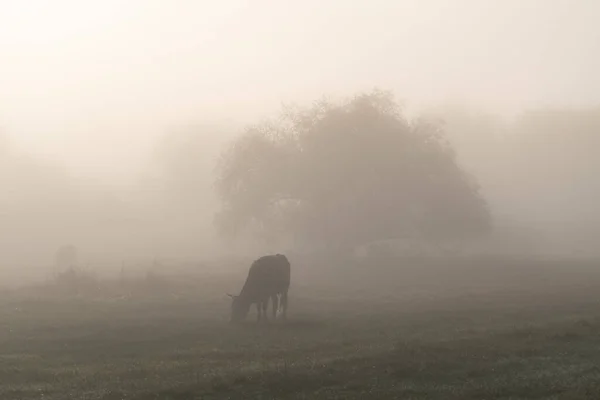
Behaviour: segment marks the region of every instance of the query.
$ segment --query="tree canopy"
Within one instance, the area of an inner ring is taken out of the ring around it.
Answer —
[[[245,232],[267,240],[291,239],[295,247],[314,248],[321,247],[346,249],[373,241],[416,236],[424,239],[465,237],[481,235],[491,229],[490,213],[475,181],[458,165],[453,149],[445,139],[440,126],[423,119],[409,121],[390,92],[374,91],[355,96],[344,102],[319,101],[309,108],[285,107],[279,118],[250,126],[223,153],[217,167],[216,190],[222,205],[214,220],[222,235],[235,235]]]

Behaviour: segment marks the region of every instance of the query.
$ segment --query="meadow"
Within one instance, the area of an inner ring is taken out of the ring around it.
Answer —
[[[240,291],[249,265],[242,261],[227,269],[170,269],[137,277],[106,279],[92,278],[63,282],[58,281],[19,289],[7,288],[0,293],[0,399],[100,399],[105,400],[268,399],[600,399],[600,262],[592,260],[486,257],[422,259],[375,258],[351,261],[305,260],[292,257],[292,282],[288,320],[256,325],[254,308],[245,323],[237,326],[228,323],[230,301],[224,293]]]

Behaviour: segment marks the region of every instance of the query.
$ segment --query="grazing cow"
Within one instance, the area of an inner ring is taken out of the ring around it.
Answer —
[[[286,256],[281,254],[264,256],[254,261],[249,270],[248,276],[239,296],[228,295],[233,298],[231,310],[231,322],[238,322],[244,319],[247,315],[252,304],[256,304],[257,310],[257,322],[263,318],[267,319],[266,315],[269,299],[272,299],[273,305],[273,318],[276,318],[277,313],[280,303],[282,308],[282,315],[284,319],[286,318],[288,299],[288,291],[290,284],[290,264]],[[279,301],[278,296],[281,296],[281,302]]]

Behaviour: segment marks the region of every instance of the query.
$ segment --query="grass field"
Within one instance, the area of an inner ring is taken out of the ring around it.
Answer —
[[[148,285],[145,290],[132,291],[132,284],[105,283],[105,291],[66,295],[48,287],[7,291],[0,295],[0,399],[23,399],[317,399],[600,399],[600,262],[483,259],[473,260],[434,261],[372,260],[345,267],[307,267],[293,260],[289,320],[256,325],[253,311],[242,327],[228,324],[229,301],[223,293],[240,289],[248,267],[242,264],[235,273],[172,275]]]

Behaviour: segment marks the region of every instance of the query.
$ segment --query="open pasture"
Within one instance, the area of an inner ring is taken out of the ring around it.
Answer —
[[[296,260],[292,259],[289,320],[256,325],[254,308],[245,323],[236,327],[228,323],[230,302],[225,293],[241,289],[249,264],[228,269],[229,273],[181,271],[129,281],[100,281],[75,295],[52,285],[3,291],[0,295],[0,399],[136,399],[378,399],[600,399],[600,263],[595,261],[558,260],[552,261],[495,258],[428,260],[372,259],[349,263]]]

